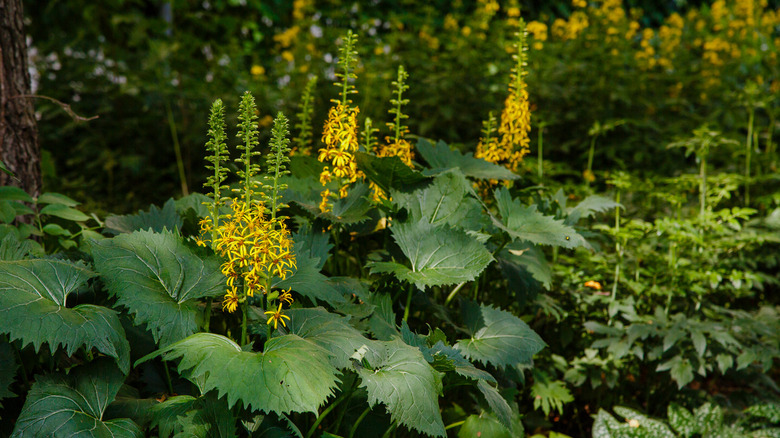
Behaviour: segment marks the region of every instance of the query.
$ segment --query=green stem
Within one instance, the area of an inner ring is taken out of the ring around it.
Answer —
[[[449,430],[449,429],[460,426],[465,423],[465,420],[456,422],[450,424],[445,427],[445,430]]]
[[[540,124],[538,128],[538,157],[537,170],[539,182],[539,185],[543,185],[543,136],[544,124]]]
[[[204,314],[204,330],[205,332],[209,332],[210,328],[210,322],[211,310],[213,299],[212,297],[208,297],[206,302],[206,306]]]
[[[167,361],[163,360],[162,359],[162,364],[163,366],[166,383],[169,394],[173,394],[174,393],[172,385],[172,382],[170,374],[167,363]]]
[[[596,143],[597,136],[594,135],[591,140],[588,157],[587,168],[587,172],[588,174],[592,174],[592,166],[594,157],[595,145],[595,141]],[[586,179],[587,185],[590,185],[590,181]]]
[[[752,147],[754,118],[755,110],[751,107],[749,110],[748,130],[746,142],[746,153],[745,176],[745,207],[749,206],[750,200],[749,190],[750,184],[750,170]]]
[[[706,154],[702,154],[700,158],[700,183],[699,192],[700,210],[699,219],[703,220],[705,212],[706,204],[707,181]]]
[[[181,150],[178,138],[177,130],[170,102],[166,98],[165,103],[167,117],[175,153],[178,171],[180,179],[182,192],[183,196],[188,196],[188,191],[187,182]]]
[[[414,288],[415,286],[411,283],[408,288],[408,292],[406,302],[406,306],[405,306],[403,319],[404,321],[408,321],[408,317],[410,312],[410,306]]]
[[[622,262],[622,249],[620,243],[620,207],[615,207],[615,222],[616,244],[615,249],[618,257],[615,269],[611,299],[614,302],[616,298],[617,287],[619,279],[620,271],[620,266]],[[619,188],[616,193],[616,202],[619,206],[620,203],[621,193]]]
[[[452,300],[456,295],[461,288],[467,283],[465,282],[461,282],[463,283],[460,283],[454,288],[453,289],[447,297],[445,301],[445,306],[447,306]]]
[[[240,344],[242,347],[247,344],[248,339],[247,332],[247,321],[248,305],[248,301],[246,298],[246,294],[244,294],[245,300],[242,305],[242,314],[241,337],[241,342]]]
[[[358,427],[371,410],[368,406],[361,414],[357,419],[353,425],[349,433],[348,438],[353,438],[354,435]]]
[[[310,428],[306,434],[304,438],[310,438],[316,430],[319,425],[330,412],[340,403],[346,398],[347,393],[344,393],[336,400],[332,403],[320,414],[318,416],[314,423]]]
[[[22,358],[21,353],[16,343],[12,342],[8,342],[13,346],[14,352],[20,366],[22,373],[23,380],[26,388],[30,388],[31,386],[30,382],[27,375],[27,371]]]
[[[397,421],[393,421],[385,432],[382,436],[382,438],[386,438],[390,437],[391,433],[397,428]]]

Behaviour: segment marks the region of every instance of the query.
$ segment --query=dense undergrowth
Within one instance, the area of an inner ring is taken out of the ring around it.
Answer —
[[[14,187],[0,187],[0,426],[13,436],[219,436],[298,437],[443,436],[751,437],[780,436],[779,335],[780,182],[776,143],[780,11],[759,1],[714,2],[669,15],[658,22],[617,2],[576,0],[556,18],[542,13],[526,24],[517,3],[456,2],[448,14],[427,6],[388,8],[386,18],[374,19],[373,10],[339,4],[318,13],[309,2],[296,1],[289,17],[272,16],[271,61],[250,55],[266,31],[248,27],[247,45],[208,46],[212,57],[196,69],[161,69],[157,82],[128,74],[134,67],[108,62],[116,53],[99,60],[110,74],[89,77],[135,104],[166,107],[178,159],[147,181],[154,190],[133,186],[147,157],[125,153],[156,135],[127,136],[129,127],[97,125],[61,127],[64,138],[80,138],[67,162],[50,152],[60,171],[85,166],[79,177],[49,184],[70,196],[49,192],[35,198]],[[189,98],[159,84],[195,82],[198,74],[213,76]],[[104,214],[115,204],[155,201],[135,214]],[[183,54],[164,44],[151,53],[167,59]],[[186,156],[197,152],[206,157],[202,172]],[[83,183],[102,184],[94,193],[71,190]],[[224,97],[211,103],[207,127],[204,95]],[[197,179],[206,182],[201,193],[188,193]],[[240,72],[225,66],[239,60],[247,65]],[[159,64],[134,70],[149,75]],[[255,90],[231,96],[233,88]],[[85,86],[78,95],[100,92]]]

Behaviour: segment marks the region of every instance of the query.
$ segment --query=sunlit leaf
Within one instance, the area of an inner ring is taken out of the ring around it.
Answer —
[[[545,216],[537,210],[535,205],[525,206],[517,199],[512,199],[507,189],[500,188],[495,191],[495,196],[501,219],[494,222],[496,226],[507,232],[513,238],[527,241],[537,244],[559,246],[570,248],[587,245],[585,239],[571,227],[564,224],[564,220],[558,220],[551,216]]]
[[[424,221],[416,223],[401,224],[391,227],[394,239],[411,263],[411,268],[396,262],[377,262],[369,263],[372,273],[391,272],[399,279],[413,283],[421,290],[428,286],[454,284],[473,280],[494,259],[483,245],[464,231],[443,226],[437,227]]]
[[[510,313],[487,305],[478,305],[464,300],[464,312],[471,338],[458,341],[454,347],[462,352],[468,359],[498,367],[513,366],[520,363],[530,363],[533,355],[540,351],[546,344],[526,323]]]
[[[228,404],[231,408],[240,400],[248,409],[279,413],[296,412],[315,412],[332,393],[336,385],[336,368],[330,364],[326,350],[296,335],[285,335],[273,338],[265,343],[264,353],[244,352],[238,344],[223,336],[210,333],[197,333],[141,359],[139,363],[160,355],[166,360],[181,359],[178,368],[181,373],[194,382],[198,382],[203,393],[216,389],[219,397],[226,396]]]
[[[408,427],[433,436],[446,436],[437,398],[442,394],[441,374],[431,367],[418,349],[405,344],[399,338],[389,341],[374,341],[368,346],[359,350],[353,357],[357,362],[365,361],[371,368],[358,367],[357,372],[361,379],[361,386],[368,391],[368,402],[371,407],[379,403],[385,404],[392,419]]]

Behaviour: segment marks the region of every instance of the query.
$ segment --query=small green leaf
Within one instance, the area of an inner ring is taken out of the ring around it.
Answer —
[[[370,189],[367,184],[359,183],[350,188],[347,197],[339,199],[333,202],[332,209],[325,213],[320,213],[320,216],[332,222],[346,224],[348,225],[362,222],[368,219],[367,213],[372,208],[372,204],[370,200]]]
[[[164,230],[172,231],[181,229],[183,225],[183,220],[177,212],[175,202],[172,197],[164,204],[162,210],[155,205],[151,205],[149,211],[138,211],[136,214],[106,217],[105,226],[109,231],[116,233],[129,233],[134,231],[151,229],[153,231],[160,233]]]
[[[532,395],[534,398],[534,408],[537,409],[541,408],[545,415],[548,416],[552,410],[563,413],[563,405],[574,400],[565,383],[559,380],[549,380],[542,372],[534,373],[535,378],[531,390]]]
[[[66,307],[67,296],[75,291],[96,274],[81,266],[66,262],[49,260],[0,261],[0,332],[9,334],[12,339],[20,339],[23,345],[32,343],[37,351],[43,343],[48,343],[51,353],[63,344],[68,355],[73,355],[77,349],[83,346],[88,349],[95,348],[102,353],[115,358],[123,372],[129,372],[129,345],[119,319],[114,311],[104,307],[87,304],[83,304],[70,308]]]
[[[671,427],[680,435],[684,438],[689,438],[699,431],[699,427],[693,415],[685,408],[675,403],[671,403],[667,409],[667,414]]]
[[[91,219],[90,217],[78,210],[61,204],[48,204],[40,210],[40,215],[48,215],[58,217],[67,220],[78,222],[85,222]]]
[[[124,376],[110,360],[98,359],[91,363],[77,368],[67,375],[51,374],[38,377],[29,392],[11,437],[16,438],[54,436],[140,438],[144,436],[140,428],[130,419],[116,419],[102,422],[104,410],[114,398],[124,381]]]
[[[14,221],[16,215],[16,210],[13,206],[14,201],[0,201],[0,220],[4,223],[9,224]]]
[[[57,224],[46,224],[42,229],[44,233],[55,236],[70,236],[72,233],[64,228]]]
[[[21,188],[13,186],[2,186],[0,189],[0,200],[15,201],[21,201],[29,203],[33,203],[33,198]]]
[[[418,140],[416,147],[421,156],[427,161],[431,170],[423,173],[428,174],[436,174],[454,168],[460,168],[464,175],[474,178],[483,179],[490,179],[513,180],[520,178],[518,175],[503,167],[486,161],[482,159],[474,158],[472,153],[463,154],[459,151],[453,150],[445,143],[440,141],[435,145],[428,140],[422,138]]]
[[[390,341],[374,341],[357,351],[353,357],[359,364],[365,360],[371,368],[358,367],[357,372],[361,379],[361,387],[367,388],[368,402],[371,407],[382,402],[387,408],[392,420],[423,433],[434,436],[446,436],[437,398],[442,394],[441,374],[431,367],[418,349],[407,345],[397,338]]]
[[[458,438],[467,438],[482,437],[489,438],[510,438],[518,436],[522,436],[522,427],[519,428],[520,434],[514,434],[501,423],[495,416],[488,414],[483,414],[479,415],[470,415],[465,421],[458,431]]]
[[[500,367],[512,366],[522,363],[530,363],[534,354],[540,351],[546,344],[526,323],[510,313],[487,305],[478,305],[464,300],[463,306],[469,330],[472,334],[471,338],[458,341],[454,347],[460,350],[468,359]]]
[[[703,332],[697,330],[693,330],[695,331],[691,331],[691,339],[693,343],[695,349],[699,357],[703,357],[707,347],[707,342]]]
[[[378,157],[368,154],[362,152],[358,152],[355,157],[359,169],[365,173],[367,177],[384,191],[389,193],[391,190],[408,191],[412,190],[428,179],[427,177],[416,171],[410,168],[398,157]]]
[[[391,228],[394,239],[411,263],[411,269],[399,263],[393,262],[374,262],[369,264],[372,273],[391,272],[401,280],[413,283],[421,290],[428,286],[455,284],[472,280],[487,267],[493,258],[483,245],[464,231],[443,226],[436,227],[422,220],[422,222],[395,225]]]
[[[501,424],[511,431],[513,430],[513,426],[512,422],[514,414],[511,408],[504,397],[499,392],[497,388],[489,384],[484,380],[479,380],[477,383],[477,388],[483,395],[494,416],[499,420]]]
[[[593,216],[597,213],[599,213],[623,206],[609,198],[598,195],[590,195],[574,207],[568,210],[568,215],[565,220],[565,224],[571,226],[575,225],[581,219]]]
[[[326,350],[295,335],[286,335],[273,338],[265,343],[265,352],[259,353],[241,351],[241,347],[226,337],[210,333],[197,333],[141,359],[136,364],[160,355],[166,360],[182,359],[177,369],[194,382],[199,382],[203,393],[217,389],[219,397],[226,395],[230,409],[240,400],[246,408],[278,413],[297,412],[315,412],[332,393],[336,385],[336,369],[330,364]]]
[[[58,193],[48,192],[43,194],[37,198],[37,204],[56,204],[63,205],[69,207],[74,207],[80,205],[80,203],[64,195]]]
[[[619,406],[615,406],[614,410],[617,414],[623,416],[627,421],[620,426],[624,430],[629,430],[633,429],[637,433],[630,434],[634,436],[652,438],[676,438],[674,433],[662,422],[651,418],[631,409]],[[635,421],[632,425],[632,420]]]
[[[546,216],[538,212],[535,205],[528,206],[524,205],[517,199],[512,199],[507,188],[500,188],[495,191],[495,196],[502,221],[494,220],[494,224],[509,234],[512,238],[524,240],[537,244],[559,246],[567,248],[573,248],[579,246],[586,246],[587,244],[583,237],[575,231],[571,226],[565,225],[563,220],[558,220],[551,216]]]
[[[117,305],[126,307],[135,317],[136,324],[147,324],[156,342],[166,345],[184,338],[198,330],[198,318],[204,313],[198,306],[198,299],[217,296],[223,293],[225,285],[217,260],[201,259],[182,243],[179,237],[170,232],[160,234],[149,231],[137,231],[101,241],[93,241],[92,249],[96,269],[104,280],[110,294],[118,298]]]
[[[734,366],[734,362],[733,357],[729,354],[725,354],[721,353],[716,356],[716,360],[719,368],[722,374],[725,374],[727,370]]]

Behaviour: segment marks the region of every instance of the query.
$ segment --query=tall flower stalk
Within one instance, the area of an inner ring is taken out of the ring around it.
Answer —
[[[340,71],[335,74],[338,80],[335,85],[340,88],[340,100],[331,100],[335,105],[330,110],[323,130],[322,141],[325,147],[319,150],[318,160],[327,164],[320,175],[320,181],[324,187],[332,181],[336,181],[338,186],[338,196],[342,198],[347,196],[348,186],[364,176],[358,171],[354,155],[359,146],[357,116],[359,110],[357,106],[353,107],[349,95],[358,93],[352,81],[356,79],[355,70],[357,63],[357,53],[355,48],[358,37],[349,31],[340,50],[339,65]],[[332,209],[331,200],[333,193],[327,188],[321,192],[321,199],[320,210],[324,212]]]
[[[221,273],[225,276],[227,289],[222,304],[223,310],[231,313],[242,308],[241,343],[247,344],[247,317],[249,302],[257,293],[263,295],[268,317],[270,338],[270,323],[275,326],[290,318],[282,314],[283,303],[291,304],[293,300],[289,290],[269,294],[271,280],[275,277],[284,279],[297,268],[291,235],[279,211],[283,206],[280,193],[285,187],[279,178],[289,173],[286,166],[289,161],[290,146],[288,120],[280,112],[274,121],[270,151],[266,159],[267,173],[263,178],[262,190],[257,192],[260,167],[253,159],[261,154],[255,150],[259,144],[256,109],[253,97],[248,92],[243,96],[239,109],[238,138],[242,139],[238,148],[243,154],[236,160],[239,168],[236,173],[244,187],[234,190],[240,195],[230,203],[230,213],[220,216],[219,208],[226,200],[220,196],[226,174],[223,164],[227,159],[228,152],[224,142],[224,112],[221,102],[214,102],[209,133],[211,139],[207,145],[212,154],[208,159],[215,173],[206,184],[214,190],[210,205],[211,219],[201,221],[201,236],[197,242],[203,246],[211,246],[214,251],[225,260],[221,267]]]
[[[314,100],[314,90],[319,77],[313,76],[308,81],[301,98],[300,111],[296,114],[298,122],[295,126],[298,132],[297,136],[294,140],[295,145],[292,153],[299,153],[305,155],[311,155],[311,145],[313,137],[312,128],[312,116],[314,108],[313,102]]]
[[[499,137],[494,141],[480,143],[475,154],[476,158],[482,158],[490,162],[504,166],[513,171],[517,170],[524,156],[530,152],[529,141],[529,135],[531,127],[530,118],[530,109],[527,86],[525,79],[527,72],[527,55],[528,47],[526,26],[524,21],[520,18],[514,55],[515,65],[512,71],[509,87],[509,93],[505,101],[498,128]]]
[[[414,156],[410,142],[404,138],[409,132],[409,128],[402,123],[410,116],[403,113],[403,107],[410,101],[407,99],[403,99],[403,93],[410,87],[405,83],[408,78],[408,74],[402,65],[398,67],[397,79],[392,82],[394,98],[391,101],[392,108],[387,112],[394,116],[394,120],[386,124],[393,134],[392,137],[386,137],[387,144],[381,149],[378,155],[383,157],[398,156],[407,166],[412,167],[412,161]]]

